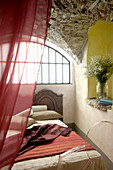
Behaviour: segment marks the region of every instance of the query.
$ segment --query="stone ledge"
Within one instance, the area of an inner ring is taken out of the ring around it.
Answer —
[[[87,104],[93,107],[102,111],[107,111],[109,108],[111,111],[112,106],[111,105],[105,106],[107,105],[100,105],[98,104],[98,100],[96,99],[87,99]]]

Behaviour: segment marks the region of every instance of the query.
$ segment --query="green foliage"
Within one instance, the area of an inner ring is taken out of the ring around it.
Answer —
[[[90,63],[86,68],[85,76],[86,75],[88,77],[92,77],[96,78],[96,80],[102,84],[103,84],[109,79],[113,72],[113,61],[109,58],[111,57],[96,56],[95,57],[91,57],[90,59]]]

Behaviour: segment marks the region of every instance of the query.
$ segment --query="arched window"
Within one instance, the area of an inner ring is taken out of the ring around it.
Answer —
[[[71,83],[70,66],[70,62],[65,56],[55,49],[46,45],[44,51],[43,57],[42,58],[42,62],[39,75],[37,84],[69,84]]]

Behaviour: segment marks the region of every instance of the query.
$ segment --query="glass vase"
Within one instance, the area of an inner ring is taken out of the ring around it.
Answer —
[[[98,82],[96,90],[97,99],[102,99],[103,98],[107,99],[108,95],[108,87],[107,83],[102,83],[102,84]]]

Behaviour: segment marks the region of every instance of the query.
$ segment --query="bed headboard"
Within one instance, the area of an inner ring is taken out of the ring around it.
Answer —
[[[42,90],[37,93],[35,93],[33,100],[33,105],[47,105],[47,109],[49,110],[53,110],[61,114],[62,116],[63,114],[63,96],[62,94],[58,95],[54,92],[50,90],[46,89],[44,89]]]

